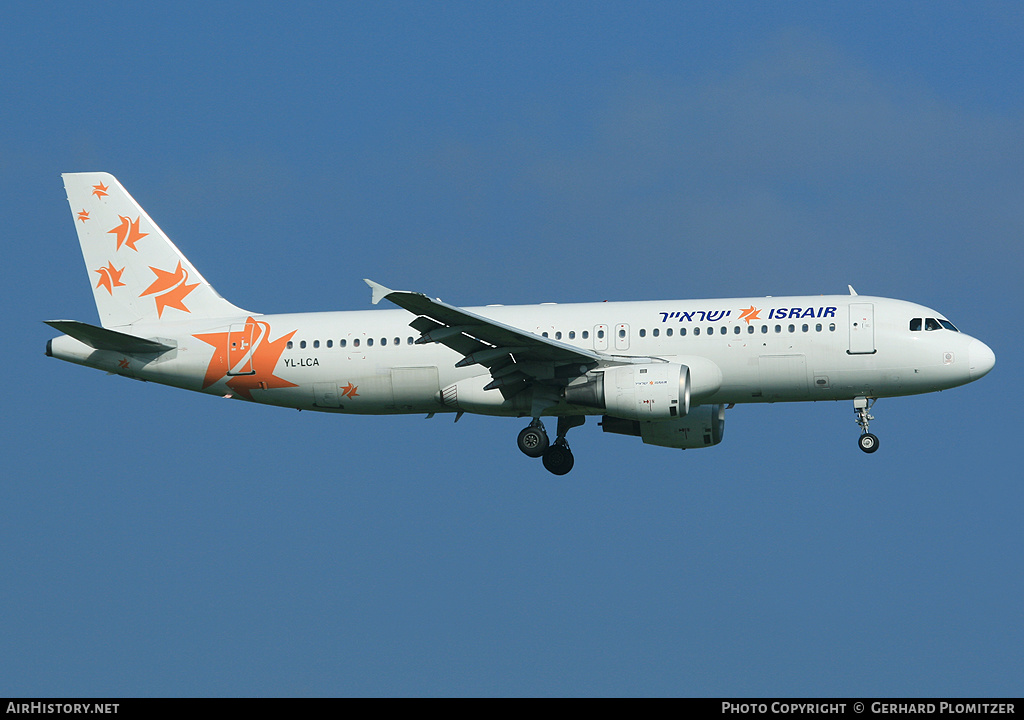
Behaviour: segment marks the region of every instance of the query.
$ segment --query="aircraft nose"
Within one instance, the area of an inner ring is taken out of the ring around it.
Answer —
[[[975,339],[969,344],[968,351],[969,369],[971,380],[975,380],[985,375],[993,368],[995,361],[995,356],[992,350],[985,344],[979,340]]]

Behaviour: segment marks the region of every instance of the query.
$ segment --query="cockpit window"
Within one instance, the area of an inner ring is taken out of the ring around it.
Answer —
[[[922,328],[922,318],[915,318],[910,320],[909,327],[910,331],[920,331]]]
[[[931,318],[925,318],[925,327],[926,331],[931,331],[943,329],[937,319]]]
[[[950,330],[954,332],[959,332],[957,328],[953,324],[947,320],[939,319],[939,321],[944,328]]]

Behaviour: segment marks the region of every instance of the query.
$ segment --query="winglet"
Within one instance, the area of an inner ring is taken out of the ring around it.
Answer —
[[[857,296],[858,294],[851,285],[848,284],[848,288],[851,296]]]
[[[372,290],[372,294],[371,303],[375,305],[394,291],[369,279],[364,279],[364,281]]]

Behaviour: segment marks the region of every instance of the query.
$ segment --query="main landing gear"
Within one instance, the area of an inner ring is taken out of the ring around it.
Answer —
[[[536,417],[528,427],[524,428],[519,434],[517,441],[520,450],[529,457],[534,458],[541,457],[549,446],[549,440],[542,422]]]
[[[869,414],[869,411],[877,399],[864,397],[858,397],[854,399],[854,408],[856,416],[856,422],[860,427],[862,433],[858,441],[859,446],[862,451],[866,453],[873,453],[879,448],[879,441],[878,437],[868,431],[869,427],[869,421],[875,418]]]
[[[520,432],[517,440],[519,448],[526,455],[533,458],[542,457],[543,466],[550,472],[557,475],[565,475],[573,468],[574,458],[565,437],[567,433],[571,428],[584,424],[585,416],[558,417],[557,436],[554,442],[550,443],[544,426],[539,418],[534,418],[530,425]]]

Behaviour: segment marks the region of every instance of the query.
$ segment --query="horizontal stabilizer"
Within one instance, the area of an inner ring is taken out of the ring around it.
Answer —
[[[77,321],[67,320],[56,320],[54,321],[45,321],[47,325],[95,349],[133,354],[150,353],[162,353],[174,348],[162,343],[138,337]]]

